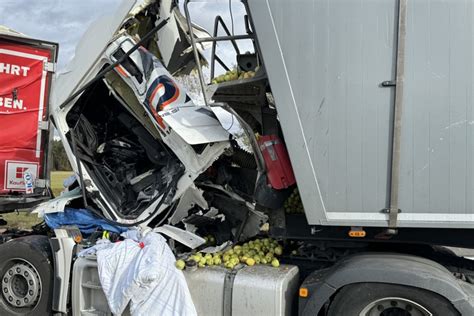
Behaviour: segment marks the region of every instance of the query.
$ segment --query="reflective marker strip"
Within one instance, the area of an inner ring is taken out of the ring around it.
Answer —
[[[300,288],[299,291],[299,296],[304,298],[308,297],[309,292],[307,288]]]

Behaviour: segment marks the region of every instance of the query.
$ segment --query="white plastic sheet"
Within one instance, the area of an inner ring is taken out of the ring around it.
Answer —
[[[175,267],[175,258],[165,239],[157,233],[149,232],[141,240],[127,239],[121,242],[112,244],[108,247],[97,249],[97,257],[99,277],[104,292],[107,298],[110,310],[115,315],[121,315],[129,303],[132,316],[167,315],[197,315],[186,281],[182,272]]]

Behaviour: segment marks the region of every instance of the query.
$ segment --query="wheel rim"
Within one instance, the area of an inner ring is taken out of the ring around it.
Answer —
[[[359,316],[432,316],[433,314],[426,308],[420,304],[416,302],[404,298],[396,297],[387,297],[372,302],[365,307],[359,314]]]
[[[41,282],[39,274],[34,266],[24,259],[11,259],[4,268],[5,273],[2,277],[2,293],[5,303],[9,306],[15,308],[29,308],[35,306],[39,299],[41,294]]]

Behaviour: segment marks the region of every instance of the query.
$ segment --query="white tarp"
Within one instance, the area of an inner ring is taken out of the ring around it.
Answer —
[[[135,238],[128,238],[121,242],[111,244],[107,247],[101,246],[96,249],[99,277],[104,292],[107,298],[110,310],[115,315],[121,315],[129,303],[131,316],[168,315],[197,315],[186,281],[182,272],[175,267],[175,258],[165,239],[157,233],[150,232],[140,239]],[[129,231],[127,235],[131,237],[135,231]]]

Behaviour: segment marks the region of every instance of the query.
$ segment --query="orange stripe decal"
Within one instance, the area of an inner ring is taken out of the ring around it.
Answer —
[[[128,77],[128,75],[124,69],[119,65],[118,64],[115,68],[118,73],[125,77]]]
[[[174,96],[170,99],[166,101],[162,104],[160,108],[163,110],[165,107],[172,103],[179,97],[180,93],[179,89],[178,89],[175,84],[175,86],[176,92]]]
[[[157,86],[152,93],[148,101],[149,101],[149,104],[152,105],[153,100],[160,89],[160,88],[164,88],[164,85],[160,83],[160,84],[157,85]]]
[[[150,104],[150,108],[154,117],[155,117],[156,121],[158,124],[162,129],[164,132],[166,129],[166,125],[164,123],[163,119],[157,112],[155,108]]]

